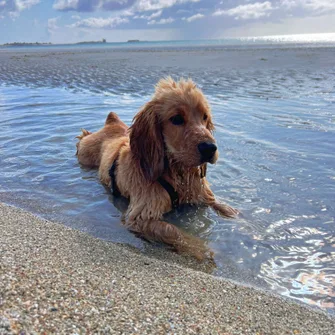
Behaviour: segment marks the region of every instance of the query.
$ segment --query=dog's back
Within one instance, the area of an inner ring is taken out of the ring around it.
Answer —
[[[120,119],[114,112],[110,112],[106,119],[105,126],[97,132],[92,133],[82,128],[82,134],[76,137],[80,140],[77,144],[77,154],[79,162],[84,165],[90,167],[99,167],[101,160],[102,154],[101,150],[105,141],[111,142],[114,139],[119,139],[117,138],[128,136],[127,132],[128,128]]]

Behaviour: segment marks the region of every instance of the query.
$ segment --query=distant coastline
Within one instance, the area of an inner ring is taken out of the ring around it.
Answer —
[[[61,45],[56,43],[56,44],[49,42],[32,42],[34,43],[26,42],[12,42],[10,43],[0,44],[0,47],[12,47],[41,46],[54,46]],[[106,39],[102,38],[104,39],[97,41],[82,41],[73,43],[65,44],[60,44],[63,45],[79,45],[100,44],[104,44],[108,43]],[[145,42],[138,39],[131,39],[121,43],[136,43]],[[119,43],[121,42],[111,42],[114,43]]]
[[[26,43],[28,42],[14,42],[12,43],[6,43],[2,45],[5,46],[38,46],[42,45],[43,47],[43,45],[47,46],[48,45],[52,45],[52,43],[50,42],[46,43],[48,42],[43,43],[45,42]]]
[[[7,43],[0,45],[1,46],[9,47],[22,46],[45,46],[56,45],[50,42],[35,42],[31,43],[25,42],[13,42],[11,43]],[[106,39],[103,39],[99,41],[84,41],[75,43],[71,43],[70,45],[87,44],[103,44],[107,43]]]
[[[255,36],[239,37],[234,38],[232,37],[228,37],[220,39],[213,39],[207,40],[203,39],[197,40],[165,40],[161,41],[157,40],[150,41],[134,39],[116,42],[108,42],[104,39],[97,41],[87,41],[68,43],[34,42],[36,43],[18,42],[13,42],[2,44],[0,44],[0,47],[15,47],[54,46],[88,45],[90,44],[98,46],[109,45],[112,47],[114,45],[145,44],[153,44],[156,46],[160,45],[179,46],[224,46],[257,45],[266,45],[270,46],[279,45],[291,45],[295,44],[300,45],[306,44],[317,45],[335,46],[335,33],[323,33],[318,34],[304,34],[282,35]]]
[[[107,43],[106,40],[107,39],[103,39],[100,41],[85,41],[74,43],[77,44],[102,44]]]

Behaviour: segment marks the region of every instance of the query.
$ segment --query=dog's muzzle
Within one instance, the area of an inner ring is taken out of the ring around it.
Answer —
[[[205,162],[211,162],[217,150],[217,146],[213,143],[205,142],[201,142],[203,143],[198,144],[198,149],[200,153],[201,157],[201,161],[204,163]]]

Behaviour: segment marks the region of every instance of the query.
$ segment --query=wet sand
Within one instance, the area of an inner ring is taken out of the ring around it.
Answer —
[[[287,334],[335,334],[335,320],[324,313],[269,294],[203,273],[142,255],[120,245],[96,239],[84,233],[39,218],[29,213],[0,203],[0,283],[0,334],[35,333],[62,333],[151,334]]]
[[[327,71],[332,73],[334,65],[333,48],[318,48],[260,47],[254,47],[245,48],[237,47],[167,48],[101,49],[90,48],[86,49],[66,48],[0,49],[0,83],[19,85],[58,87],[63,87],[71,89],[89,90],[96,93],[106,92],[111,93],[135,93],[141,95],[148,95],[148,86],[152,87],[160,78],[166,75],[192,77],[198,84],[206,89],[206,93],[214,92],[219,89],[231,91],[233,87],[241,86],[241,81],[249,81],[260,80],[257,85],[258,93],[268,90],[267,78],[263,78],[262,71],[276,71],[272,75],[280,80],[284,78],[291,78],[295,80],[297,70],[307,72],[294,85],[296,90],[306,80],[314,76],[315,71],[320,72]]]

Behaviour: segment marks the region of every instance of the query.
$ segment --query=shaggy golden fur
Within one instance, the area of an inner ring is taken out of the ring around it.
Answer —
[[[209,105],[204,95],[192,80],[182,80],[175,82],[171,77],[159,81],[156,87],[154,96],[139,112],[134,118],[132,126],[128,128],[115,113],[111,112],[108,116],[104,128],[94,133],[83,130],[82,135],[78,136],[77,153],[79,162],[90,167],[98,167],[100,180],[107,186],[112,186],[109,171],[114,161],[118,157],[115,175],[117,185],[122,195],[130,200],[129,206],[124,219],[125,225],[131,230],[150,240],[160,241],[174,247],[180,251],[185,251],[194,255],[199,258],[203,258],[206,248],[202,241],[183,232],[176,227],[162,220],[163,214],[170,211],[173,207],[168,193],[157,181],[158,177],[163,176],[178,192],[180,204],[189,203],[198,205],[203,204],[211,207],[224,216],[233,218],[238,212],[230,206],[218,202],[210,188],[206,178],[201,178],[201,173],[207,166],[202,160],[198,147],[199,143],[216,143],[212,133],[214,129]],[[215,163],[218,157],[217,150],[208,162]],[[176,115],[183,120],[183,124],[175,124],[174,119]],[[165,164],[164,159],[169,163]]]

